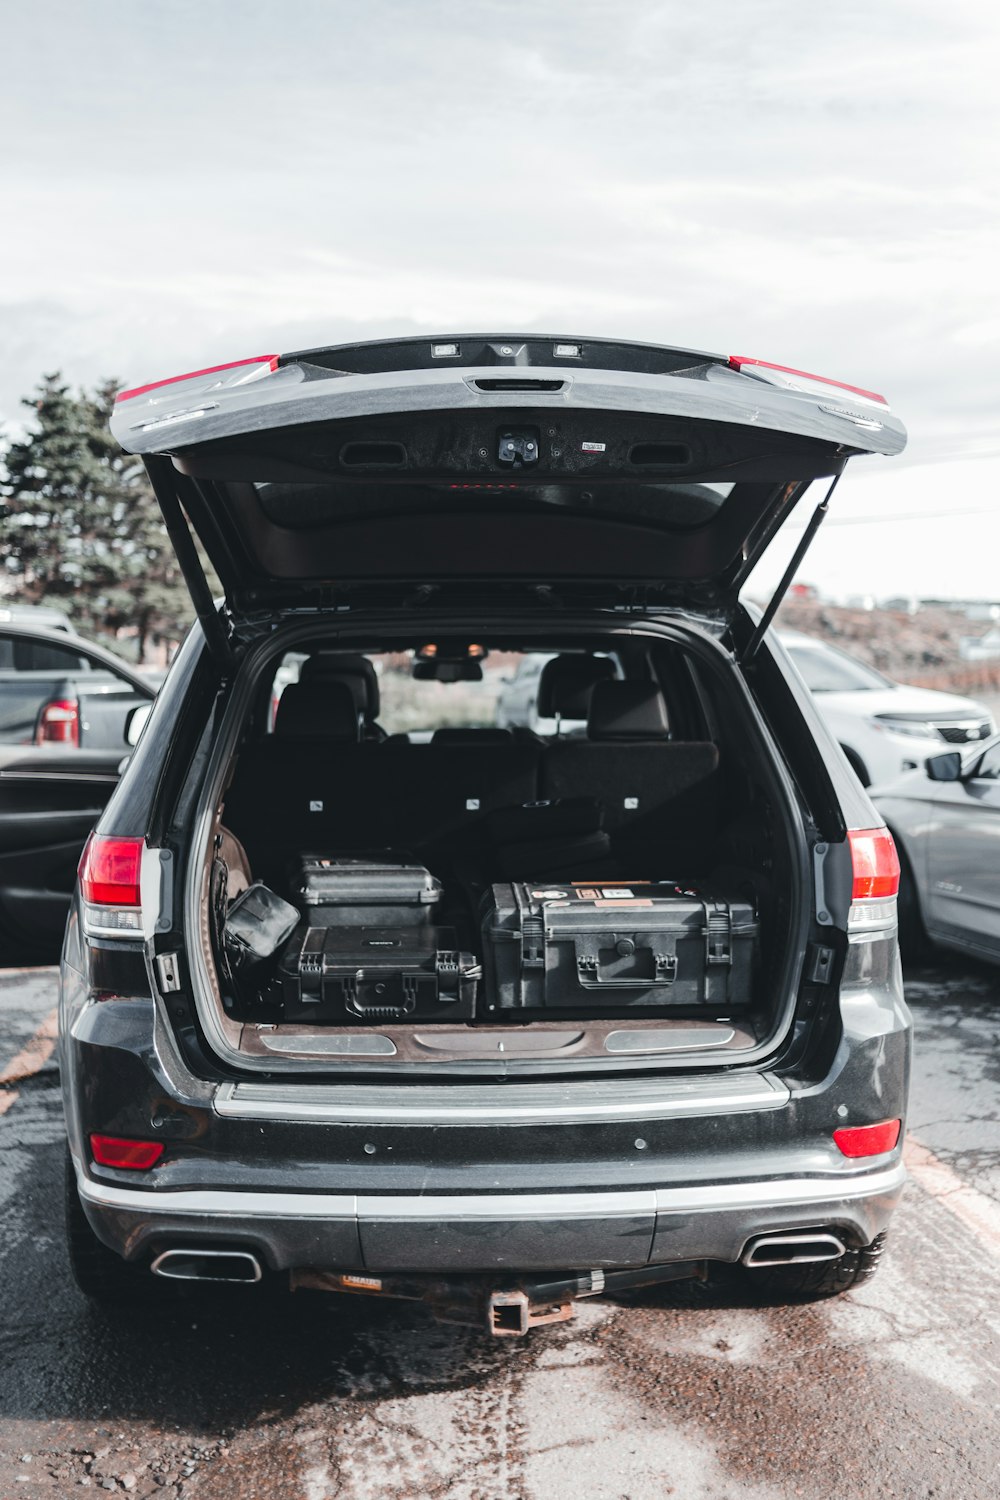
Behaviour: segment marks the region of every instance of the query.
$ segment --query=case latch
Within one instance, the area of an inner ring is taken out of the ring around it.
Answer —
[[[711,908],[706,904],[705,911],[706,917],[704,930],[705,942],[705,957],[707,965],[732,965],[732,924],[731,915],[728,909]]]

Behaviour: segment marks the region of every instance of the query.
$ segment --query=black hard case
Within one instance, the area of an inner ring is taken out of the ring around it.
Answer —
[[[325,1023],[466,1020],[473,1016],[480,966],[472,955],[456,950],[454,931],[442,927],[325,927],[300,928],[287,945],[280,962],[278,977],[286,1022]]]
[[[749,1005],[758,921],[750,901],[663,882],[591,885],[558,884],[544,885],[517,883],[493,885],[483,901],[482,922],[487,1011],[599,1011],[606,1016],[639,1008],[663,1010],[681,1007],[733,1011]]]

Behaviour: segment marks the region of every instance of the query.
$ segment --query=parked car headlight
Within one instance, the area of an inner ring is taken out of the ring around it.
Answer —
[[[909,737],[934,740],[938,737],[934,728],[929,722],[899,719],[888,716],[878,716],[871,721],[875,728],[882,731]]]

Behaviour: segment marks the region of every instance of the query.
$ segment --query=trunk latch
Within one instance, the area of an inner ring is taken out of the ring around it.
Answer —
[[[498,462],[506,466],[527,466],[536,464],[539,456],[539,429],[527,428],[525,429],[507,429],[500,433],[498,443]]]

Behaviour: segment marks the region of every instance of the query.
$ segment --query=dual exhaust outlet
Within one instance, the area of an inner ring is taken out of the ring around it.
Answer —
[[[626,1271],[592,1271],[582,1275],[545,1281],[539,1278],[504,1287],[489,1286],[483,1277],[442,1278],[356,1275],[307,1269],[293,1272],[290,1286],[357,1293],[424,1302],[440,1321],[485,1326],[496,1336],[521,1336],[531,1328],[569,1320],[577,1300],[675,1280],[707,1278],[708,1268],[706,1261],[690,1261]],[[152,1274],[175,1281],[254,1284],[263,1281],[264,1272],[259,1258],[250,1250],[196,1246],[177,1246],[161,1251],[151,1263]],[[845,1254],[846,1244],[834,1233],[823,1230],[760,1235],[749,1242],[741,1255],[741,1264],[750,1269],[832,1261]]]

